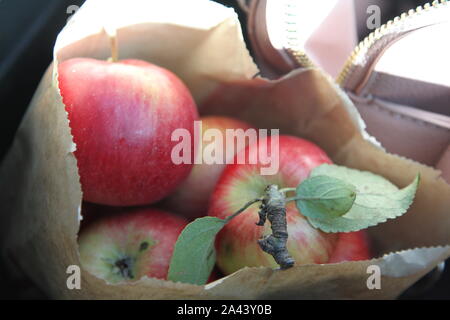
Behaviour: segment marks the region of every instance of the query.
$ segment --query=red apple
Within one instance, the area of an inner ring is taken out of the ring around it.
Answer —
[[[244,137],[246,129],[253,129],[249,124],[232,118],[216,116],[200,117],[201,125],[201,130],[199,138],[202,142],[196,155],[197,161],[192,170],[188,178],[177,188],[175,192],[166,199],[162,205],[166,209],[181,214],[186,217],[193,219],[206,215],[208,208],[209,199],[216,184],[220,176],[226,165],[227,160],[234,158],[235,154],[248,144],[249,139]],[[240,134],[240,138],[245,141],[244,145],[240,147],[235,143],[236,148],[231,149],[227,152],[227,146],[225,142],[227,129],[241,129],[243,130],[234,131],[235,135]],[[214,163],[210,164],[204,161],[203,156],[205,148],[213,148],[218,151],[219,147],[223,156],[220,163]],[[218,130],[224,139],[210,139],[204,136],[210,129]],[[254,135],[257,138],[257,132],[255,128]]]
[[[186,129],[193,134],[194,121],[198,116],[195,103],[189,91],[179,78],[168,70],[140,60],[123,60],[116,63],[85,58],[77,58],[62,62],[59,67],[59,87],[69,118],[71,130],[76,147],[75,155],[77,159],[84,200],[105,205],[124,206],[149,204],[158,201],[173,191],[188,175],[191,169],[191,164],[174,164],[171,158],[171,151],[176,143],[171,141],[171,134],[176,129]]]
[[[312,169],[322,164],[331,162],[326,153],[313,143],[296,137],[288,136],[279,136],[279,171],[274,175],[261,175],[260,169],[265,166],[260,162],[253,164],[231,164],[227,166],[219,180],[211,199],[209,215],[224,218],[230,216],[250,200],[260,197],[268,184],[277,184],[280,188],[295,187],[302,181],[308,177]],[[307,220],[298,210],[294,202],[289,202],[287,206],[288,239],[287,248],[297,265],[314,263],[318,264],[368,258],[368,247],[364,237],[356,235],[325,233],[311,226]],[[257,240],[272,232],[268,221],[263,228],[255,225],[259,220],[257,203],[235,218],[218,234],[216,243],[218,267],[226,274],[230,274],[246,266],[250,267],[263,266],[278,268],[272,256],[262,251],[258,245]],[[274,136],[263,139],[241,151],[246,153],[247,157],[258,153],[258,149],[264,145],[269,147]],[[270,149],[271,153],[278,151]]]
[[[79,250],[82,267],[94,275],[111,283],[117,283],[125,281],[135,281],[145,276],[162,279],[166,279],[175,243],[180,233],[187,224],[187,220],[164,211],[146,208],[124,209],[119,213],[115,212],[109,216],[104,216],[91,223],[87,224],[81,231],[79,235]]]
[[[339,238],[336,247],[335,247],[328,263],[337,263],[345,261],[357,261],[370,259],[371,257],[369,245],[369,241],[365,229],[357,232],[343,233],[338,234]]]

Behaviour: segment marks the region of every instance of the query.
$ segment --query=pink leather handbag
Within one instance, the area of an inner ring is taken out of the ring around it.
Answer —
[[[320,67],[335,79],[346,92],[358,109],[367,126],[367,131],[378,140],[387,151],[409,158],[441,170],[443,178],[450,182],[450,59],[450,40],[450,3],[446,1],[437,1],[405,13],[377,29],[357,46],[357,26],[353,0],[296,1],[292,0],[253,0],[239,2],[248,14],[248,32],[256,58],[264,76],[271,78],[277,78],[296,68]]]

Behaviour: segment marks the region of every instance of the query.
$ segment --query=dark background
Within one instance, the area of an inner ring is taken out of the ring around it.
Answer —
[[[0,0],[0,101],[1,105],[0,126],[0,160],[3,158],[13,140],[14,135],[41,77],[52,60],[53,45],[58,34],[65,24],[72,11],[68,10],[72,4],[81,6],[84,0]],[[425,279],[403,295],[401,299],[450,299],[450,268],[447,269],[438,281],[433,283]],[[382,7],[382,23],[409,9],[413,8],[426,2],[417,0],[356,0],[357,6],[357,15],[362,22],[367,18],[366,9],[368,5],[377,4]],[[4,275],[0,260],[0,299],[16,299],[45,298],[45,294],[35,288],[29,283],[23,281],[17,282]],[[222,4],[235,7],[241,20],[245,34],[245,15],[239,8],[235,1],[217,0]],[[369,33],[364,23],[360,23],[359,35],[361,39]]]

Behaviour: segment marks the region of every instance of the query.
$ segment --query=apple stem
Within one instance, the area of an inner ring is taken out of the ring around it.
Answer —
[[[296,188],[282,188],[284,189],[280,189],[279,192],[284,193],[291,192],[295,192],[296,190]]]
[[[113,35],[109,35],[111,52],[111,57],[107,60],[111,62],[116,62],[119,60],[118,47],[118,42],[117,35],[115,34]]]
[[[227,222],[228,222],[244,211],[249,207],[254,204],[254,203],[259,202],[263,200],[262,198],[258,198],[250,201],[246,204],[240,209],[236,212],[225,219],[226,221]]]

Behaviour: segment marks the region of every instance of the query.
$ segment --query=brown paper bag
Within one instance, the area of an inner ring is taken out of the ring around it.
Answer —
[[[25,274],[53,298],[112,299],[187,299],[340,298],[394,298],[450,255],[450,187],[434,169],[386,153],[364,130],[364,124],[351,102],[333,82],[318,70],[296,71],[275,82],[253,77],[258,71],[245,46],[236,14],[232,10],[206,0],[186,1],[88,0],[59,35],[55,48],[54,61],[43,78],[17,134],[15,141],[0,170],[1,220],[1,251],[11,270]],[[422,179],[413,207],[402,217],[369,229],[371,240],[376,250],[376,260],[322,265],[302,265],[283,271],[266,268],[246,268],[205,286],[198,286],[146,278],[132,284],[110,285],[81,269],[81,290],[69,290],[66,283],[68,265],[80,265],[77,243],[82,195],[74,152],[76,147],[72,140],[65,110],[58,89],[57,62],[74,57],[88,57],[107,59],[110,55],[110,36],[117,35],[120,57],[147,60],[172,70],[182,78],[191,90],[203,114],[219,114],[235,116],[262,128],[279,128],[283,134],[297,135],[313,141],[322,147],[337,164],[370,171],[382,175],[400,187],[405,187],[419,171]],[[381,269],[381,289],[370,290],[367,285],[368,268],[375,264]]]

